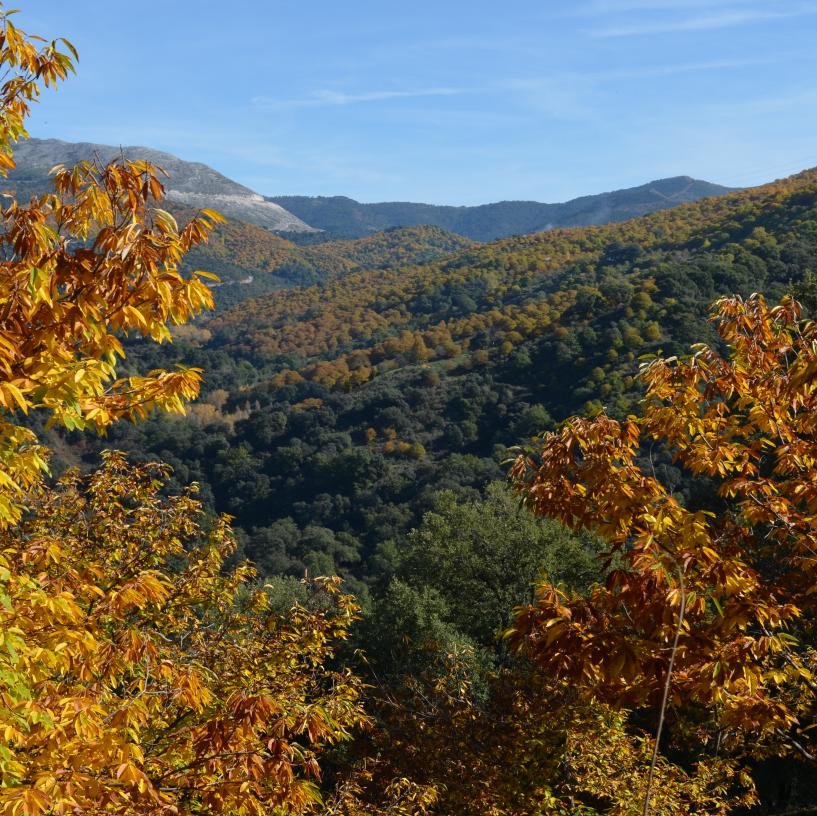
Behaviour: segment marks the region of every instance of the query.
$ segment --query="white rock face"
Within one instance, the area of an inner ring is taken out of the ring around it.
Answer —
[[[168,200],[177,202],[192,208],[208,208],[216,210],[226,216],[258,225],[273,231],[315,232],[316,230],[279,205],[267,201],[261,196],[254,193],[247,195],[219,193],[202,193],[173,189],[167,189],[166,193]]]
[[[33,138],[21,142],[15,147],[14,156],[17,166],[8,179],[27,192],[43,187],[50,169],[59,164],[72,165],[80,161],[97,159],[103,163],[121,157],[131,160],[146,160],[165,171],[168,176],[164,183],[168,199],[193,208],[209,208],[219,211],[226,216],[250,222],[274,231],[290,231],[307,232],[318,231],[279,205],[265,200],[261,195],[223,175],[207,165],[182,160],[171,154],[140,146],[118,147],[88,143],[71,143],[53,139],[42,140]]]

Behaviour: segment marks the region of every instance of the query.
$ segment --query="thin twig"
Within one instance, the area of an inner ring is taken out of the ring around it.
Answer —
[[[655,771],[657,764],[660,740],[663,728],[668,700],[674,663],[684,619],[686,603],[686,596],[683,572],[679,565],[678,571],[680,586],[681,600],[677,624],[663,691],[663,695],[659,713],[659,717],[645,795],[642,816],[649,816]]]

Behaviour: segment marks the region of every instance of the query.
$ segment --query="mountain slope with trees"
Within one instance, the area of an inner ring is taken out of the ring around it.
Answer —
[[[565,224],[607,222],[727,190],[714,185],[685,178],[655,182],[642,187],[599,196],[589,196],[564,205],[534,205],[524,202],[506,202],[481,208],[444,208],[406,204],[417,215],[406,215],[402,205],[383,205],[391,215],[375,218],[366,228],[314,230],[277,204],[262,200],[256,193],[204,165],[187,161],[144,146],[120,148],[97,144],[31,139],[20,144],[16,152],[16,167],[10,172],[7,185],[19,201],[50,190],[50,170],[56,165],[95,160],[103,162],[122,156],[150,161],[167,172],[167,206],[182,222],[192,217],[198,207],[210,207],[230,217],[219,226],[208,244],[197,247],[184,258],[185,270],[207,269],[220,277],[217,305],[222,309],[273,290],[317,283],[358,270],[427,263],[471,246],[472,239],[462,236],[471,232],[483,239],[488,233],[477,224],[501,225],[497,234],[534,231],[550,226],[541,208],[557,207]]]
[[[390,227],[429,224],[481,241],[561,227],[594,225],[624,220],[711,196],[721,195],[730,192],[730,188],[684,176],[656,180],[637,187],[581,197],[563,203],[549,204],[532,201],[505,201],[475,206],[444,206],[405,202],[361,203],[343,196],[327,197],[277,196],[267,199],[286,208],[314,226],[338,236],[358,237]]]
[[[592,404],[517,457],[512,474],[529,514],[503,484],[484,485],[506,436],[523,437],[550,423],[538,374],[560,356],[564,403],[576,402],[570,375],[608,352],[592,387],[615,400],[610,413],[624,413],[637,389],[615,390],[616,376],[633,369],[635,350],[682,341],[668,314],[676,310],[698,331],[700,300],[723,287],[795,291],[813,312],[817,285],[809,264],[817,242],[817,179],[813,173],[727,201],[611,229],[555,235],[548,242],[468,248],[442,260],[348,274],[302,292],[267,295],[254,307],[276,325],[246,324],[247,344],[226,333],[244,319],[237,309],[181,335],[172,354],[161,343],[213,303],[206,274],[184,274],[179,258],[206,240],[221,217],[205,208],[181,226],[161,206],[163,186],[149,163],[120,161],[57,171],[52,194],[1,203],[0,474],[0,815],[101,813],[117,816],[265,816],[556,816],[728,816],[760,802],[779,811],[811,802],[815,753],[815,548],[817,544],[817,326],[788,295],[770,310],[762,296],[720,298],[712,309],[718,332],[690,356],[655,359],[640,375],[648,390],[639,415],[619,421]],[[26,37],[0,8],[0,176],[9,168],[32,101],[72,71],[76,52],[68,41]],[[177,473],[202,468],[204,507],[196,485],[169,485],[166,464],[131,464],[120,451],[104,451],[100,468],[51,478],[44,443],[61,426],[90,454],[85,428],[103,431],[146,419],[152,410],[176,415],[175,423],[143,425],[141,453],[181,443]],[[350,260],[416,257],[391,236],[359,245]],[[324,349],[330,311],[360,318],[361,327]],[[205,402],[194,407],[192,424],[181,418],[203,382],[199,361],[211,367]],[[345,570],[366,610],[332,578],[295,574]],[[241,528],[212,508],[238,498]],[[370,514],[393,524],[388,540]],[[787,764],[765,791],[776,760]],[[261,572],[241,558],[253,549]],[[429,509],[405,531],[425,500]],[[297,312],[275,311],[280,298]]]
[[[432,261],[470,246],[471,240],[435,227],[422,226],[391,229],[356,240],[336,240],[309,229],[276,205],[263,202],[260,210],[253,209],[259,196],[207,166],[184,161],[174,156],[148,148],[137,147],[117,148],[96,144],[30,139],[20,144],[15,152],[16,166],[9,175],[7,185],[19,201],[48,192],[52,184],[50,169],[59,164],[70,166],[81,161],[105,161],[123,156],[150,161],[164,170],[169,176],[161,175],[168,187],[166,205],[179,221],[185,222],[194,217],[199,206],[215,209],[230,217],[218,225],[208,243],[193,248],[183,259],[183,269],[188,272],[205,269],[219,276],[217,306],[223,308],[276,289],[313,284],[358,270]],[[300,245],[291,240],[306,235],[316,236],[314,240]]]
[[[325,241],[310,245],[299,245],[254,224],[231,219],[218,226],[205,246],[197,247],[185,256],[183,266],[186,270],[207,269],[218,276],[216,304],[219,310],[277,289],[307,286],[366,269],[377,269],[413,263],[420,264],[436,260],[471,246],[470,240],[434,227],[417,227],[397,228],[358,239]],[[195,213],[191,210],[175,208],[174,213],[184,221]]]
[[[463,761],[485,769],[489,801],[509,801],[523,794],[487,770],[501,745],[531,757],[533,780],[553,773],[536,763],[541,755],[527,741],[545,727],[534,715],[544,694],[550,714],[563,704],[533,676],[523,680],[506,645],[492,634],[508,625],[506,606],[531,603],[530,587],[543,567],[559,586],[580,589],[605,575],[597,539],[567,536],[560,527],[532,527],[502,486],[512,445],[527,445],[571,414],[625,416],[636,411],[643,392],[638,373],[644,357],[686,355],[694,342],[724,348],[708,319],[709,304],[721,295],[763,292],[773,301],[792,291],[817,315],[817,171],[808,171],[781,182],[661,212],[621,224],[550,232],[477,245],[428,264],[354,272],[317,286],[276,292],[215,316],[206,323],[207,338],[189,338],[161,351],[135,350],[143,365],[178,360],[207,370],[206,393],[186,421],[162,418],[138,427],[116,426],[107,443],[172,463],[178,485],[198,480],[206,503],[235,517],[241,549],[286,597],[302,574],[340,573],[363,605],[366,617],[355,637],[367,652],[382,729],[363,750],[376,750],[393,772],[438,785]],[[692,480],[661,444],[636,453],[636,462],[686,504],[712,503],[707,479]],[[812,802],[808,766],[788,761],[789,792],[779,789],[771,747],[753,774],[766,802],[797,804]],[[752,802],[752,794],[727,780],[729,764],[707,766],[712,776],[677,783],[675,813],[687,812],[689,794]],[[491,569],[510,560],[500,542],[527,544],[514,569]],[[506,707],[511,699],[526,724],[522,733],[498,727],[517,722]],[[93,459],[93,446],[75,436],[73,450]],[[462,791],[453,787],[445,800],[454,809]],[[612,713],[604,728],[626,728]],[[616,742],[608,729],[599,750]],[[416,729],[417,722],[434,723],[434,730]],[[425,760],[433,752],[440,775]],[[472,615],[472,597],[483,599]]]
[[[199,323],[207,334],[179,342],[145,362],[176,361],[203,367],[207,372],[207,392],[187,422],[161,420],[133,429],[116,428],[113,444],[171,462],[180,482],[199,481],[212,505],[236,516],[247,552],[268,572],[337,571],[353,580],[371,582],[386,566],[390,551],[432,506],[438,490],[451,489],[475,497],[489,481],[502,478],[506,450],[574,412],[627,414],[642,393],[636,374],[643,354],[684,354],[690,343],[716,339],[706,317],[708,304],[721,294],[765,291],[772,299],[798,287],[808,297],[817,253],[817,173],[809,172],[778,183],[657,213],[619,225],[547,232],[473,247],[429,264],[354,272],[317,286],[273,293]],[[657,465],[677,484],[680,474],[659,452]]]

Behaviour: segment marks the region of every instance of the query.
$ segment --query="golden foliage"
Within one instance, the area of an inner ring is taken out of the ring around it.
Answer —
[[[606,537],[617,556],[618,567],[585,598],[569,596],[546,582],[539,587],[535,603],[518,611],[511,639],[550,676],[566,678],[614,705],[654,705],[660,697],[674,652],[669,701],[676,714],[697,707],[695,735],[726,750],[751,734],[756,752],[766,743],[783,743],[807,756],[815,700],[809,653],[797,635],[808,637],[814,622],[817,568],[817,325],[800,320],[800,306],[790,298],[771,309],[757,294],[746,300],[730,297],[714,304],[714,321],[730,352],[726,358],[707,346],[698,346],[690,360],[657,359],[642,369],[647,390],[642,415],[621,423],[603,415],[591,420],[572,418],[558,432],[548,435],[538,456],[518,456],[511,473],[530,510],[560,520],[574,529],[588,528]],[[706,501],[696,506],[674,495],[639,458],[642,448],[664,444],[691,478],[701,480]]]
[[[181,324],[213,303],[202,272],[185,278],[178,269],[184,252],[205,240],[212,226],[222,220],[218,214],[204,209],[180,229],[173,217],[157,206],[164,194],[159,171],[145,162],[124,160],[102,167],[88,161],[74,168],[54,168],[54,193],[33,198],[27,204],[12,201],[0,209],[0,445],[0,524],[16,520],[20,511],[15,496],[37,479],[45,465],[34,434],[14,423],[13,414],[37,408],[49,411],[52,420],[70,429],[92,427],[102,431],[116,418],[140,419],[154,408],[183,413],[183,401],[197,395],[201,375],[198,370],[152,371],[143,376],[117,377],[117,362],[125,356],[119,336],[133,332],[160,342],[171,339],[167,324]],[[12,143],[25,136],[24,119],[42,87],[52,86],[73,68],[74,48],[61,41],[69,53],[59,50],[57,41],[43,46],[14,27],[8,13],[0,13],[0,62],[9,75],[0,91],[0,172],[13,168]]]
[[[357,778],[369,801],[388,801],[393,780],[411,779],[416,791],[435,797],[439,813],[487,816],[566,816],[603,813],[613,816],[640,816],[653,740],[635,732],[625,714],[595,700],[578,698],[566,683],[551,683],[520,665],[502,669],[487,678],[487,686],[472,683],[469,650],[448,653],[446,670],[440,676],[412,678],[402,693],[388,692],[375,701],[378,726],[372,734],[377,762],[367,764]],[[656,772],[658,794],[650,811],[658,816],[686,816],[691,813],[725,816],[733,807],[755,801],[750,779],[741,780],[733,762],[713,759],[687,769],[661,759]]]
[[[259,814],[308,811],[317,806],[320,752],[366,721],[359,703],[361,684],[347,669],[332,670],[333,643],[345,637],[358,609],[333,578],[312,582],[314,610],[296,605],[283,616],[275,611],[267,588],[253,584],[254,571],[247,565],[226,569],[237,545],[225,517],[206,525],[194,491],[170,498],[163,497],[164,466],[129,467],[120,453],[104,454],[104,466],[86,479],[71,471],[52,488],[40,479],[46,464],[34,433],[13,423],[15,413],[45,408],[64,427],[104,429],[118,419],[140,420],[154,408],[183,413],[185,400],[197,395],[202,372],[192,368],[117,377],[117,363],[125,356],[120,337],[134,333],[158,342],[171,340],[169,326],[182,324],[213,303],[205,273],[181,274],[182,255],[204,241],[221,216],[203,209],[180,228],[172,215],[157,206],[164,194],[159,170],[144,162],[123,160],[102,167],[93,162],[54,169],[54,193],[3,206],[0,244],[0,815],[9,816],[79,813],[138,814]],[[23,121],[40,88],[65,77],[73,62],[54,43],[38,48],[11,24],[3,13],[0,58],[8,78],[0,90],[0,171],[12,168],[12,142],[25,135]]]
[[[70,812],[259,814],[308,810],[318,801],[319,759],[323,747],[346,738],[351,728],[366,722],[360,706],[361,683],[347,670],[329,668],[335,642],[345,637],[358,609],[333,578],[314,582],[316,611],[296,606],[284,616],[273,611],[266,588],[252,584],[253,572],[246,564],[226,572],[225,563],[236,543],[224,518],[202,527],[202,509],[192,493],[163,499],[163,466],[129,467],[120,453],[108,453],[103,468],[85,479],[71,472],[53,489],[38,487],[28,498],[31,508],[17,528],[0,532],[0,736],[0,815],[17,816]]]

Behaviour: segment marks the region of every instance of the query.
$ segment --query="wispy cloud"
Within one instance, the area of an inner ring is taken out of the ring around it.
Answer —
[[[777,93],[773,95],[737,100],[725,106],[722,104],[712,109],[713,114],[720,110],[724,115],[743,116],[749,121],[766,115],[788,110],[802,111],[813,118],[813,112],[817,103],[817,91],[812,88],[805,88],[787,93]]]
[[[759,4],[768,5],[768,0],[737,0],[677,0],[591,0],[586,3],[577,7],[575,14],[582,16],[597,16],[638,11],[655,12],[692,11],[703,8],[711,11],[716,8],[734,8],[738,6],[744,7]]]
[[[637,66],[629,68],[615,69],[594,75],[594,79],[599,82],[604,82],[633,79],[649,79],[691,73],[732,70],[766,64],[772,64],[774,60],[766,58],[759,58],[755,59],[717,60],[694,62]]]
[[[431,87],[415,89],[393,90],[383,90],[352,93],[324,89],[315,91],[305,98],[284,100],[266,96],[256,96],[250,101],[253,107],[266,110],[286,108],[344,106],[365,103],[369,103],[414,98],[449,96],[453,96],[465,93],[464,89],[451,87]]]
[[[635,65],[602,71],[561,72],[546,76],[518,78],[495,83],[489,90],[520,92],[525,94],[524,98],[542,112],[548,112],[557,118],[591,118],[596,104],[597,94],[604,91],[605,86],[631,81],[658,79],[682,74],[737,70],[747,67],[773,63],[771,58],[716,60],[658,64]]]
[[[786,19],[817,13],[817,6],[781,11],[743,8],[674,19],[642,21],[593,29],[587,32],[591,36],[597,38],[615,38],[667,33],[679,33],[723,29],[767,21]]]

